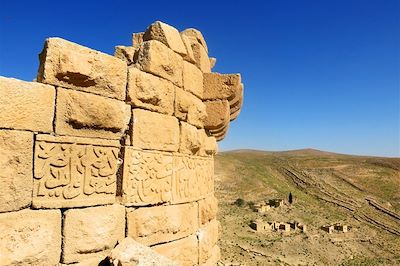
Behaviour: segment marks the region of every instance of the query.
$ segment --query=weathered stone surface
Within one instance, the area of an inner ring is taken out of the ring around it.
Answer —
[[[116,182],[116,175],[118,167],[118,161],[119,145],[118,141],[111,141],[69,137],[55,137],[47,135],[38,135],[35,144],[34,169],[33,207],[38,208],[59,208],[76,207],[106,204],[115,202]]]
[[[155,40],[151,40],[142,43],[139,50],[137,64],[138,68],[144,71],[166,79],[172,82],[177,86],[182,87],[183,83],[182,79],[183,65],[183,58],[167,47],[167,46],[160,42]]]
[[[210,62],[210,66],[212,70],[215,66],[217,62],[217,59],[213,57],[211,57],[209,58]]]
[[[139,206],[169,202],[171,199],[172,179],[173,165],[172,154],[164,152],[139,150],[132,147],[125,147],[123,173],[122,196],[124,204],[128,206]]]
[[[156,21],[148,27],[146,31],[143,36],[143,40],[146,41],[152,40],[156,40],[161,42],[177,53],[183,56],[187,54],[186,48],[177,29],[165,23],[158,21]]]
[[[203,73],[194,65],[184,60],[183,65],[183,86],[184,90],[185,90],[192,93],[201,99],[203,96]]]
[[[136,107],[138,107],[157,112],[169,115],[172,115],[174,111],[174,102],[175,86],[170,82],[166,80],[145,72],[133,67],[128,68],[128,95],[127,99],[129,103]]]
[[[153,246],[152,249],[157,252],[180,264],[182,266],[189,266],[198,265],[198,241],[196,236],[193,235],[188,237],[175,241],[164,244]]]
[[[1,188],[0,193],[0,212],[14,211],[29,206],[32,200],[32,194],[33,180],[32,171],[33,149],[33,133],[13,130],[0,130],[0,184]]]
[[[34,82],[28,82],[10,78],[0,77],[0,128],[18,129],[49,133],[53,131],[54,103],[55,95],[55,91],[54,87],[47,85]]]
[[[199,264],[202,266],[213,266],[217,265],[217,264],[220,259],[221,255],[219,246],[215,245],[212,249],[209,259],[203,264]]]
[[[58,265],[60,259],[61,247],[61,214],[59,210],[24,210],[20,211],[0,214],[0,265],[35,265],[39,266],[46,265]]]
[[[191,46],[191,42],[189,38],[189,37],[186,36],[181,34],[181,37],[184,44],[186,48],[187,52],[187,53],[184,57],[183,55],[184,60],[185,60],[191,63],[195,63],[195,60],[193,50]]]
[[[115,49],[114,56],[124,61],[129,65],[133,63],[134,61],[135,52],[138,50],[131,46],[116,46]]]
[[[219,223],[218,221],[214,219],[199,230],[199,260],[200,264],[205,263],[206,263],[208,259],[212,257],[213,253],[213,248],[216,244],[218,240],[219,236]]]
[[[190,203],[188,204],[184,204],[164,206],[159,206],[144,208],[133,209],[131,208],[127,208],[127,234],[137,241],[146,245],[151,245],[168,242],[185,237],[191,234],[194,234],[198,226],[198,210],[197,203]]]
[[[203,73],[203,84],[204,88],[203,99],[208,100],[222,99],[226,99],[230,100],[236,97],[236,95],[241,95],[243,90],[241,82],[241,78],[240,74],[230,74],[208,73]]]
[[[173,159],[173,169],[172,190],[172,204],[190,202],[205,198],[213,193],[214,193],[214,162],[212,158],[204,157],[181,155],[176,154]]]
[[[195,126],[198,128],[204,128],[204,122],[207,116],[206,107],[204,103],[198,98],[191,93],[187,92],[180,88],[176,88],[175,99],[175,110],[174,115],[179,119]]]
[[[133,119],[132,117],[133,124],[133,128],[131,140],[132,142],[132,146],[144,149],[150,149],[164,151],[177,151],[179,147],[179,121],[174,117],[139,109],[132,109]]]
[[[116,245],[118,240],[122,240],[125,236],[125,209],[122,205],[115,204],[115,205],[95,207],[80,209],[72,209],[68,210],[64,213],[63,240],[63,246],[62,261],[65,263],[71,263],[80,261],[92,256],[94,252],[101,254],[108,250],[112,249]]]
[[[211,64],[207,53],[205,49],[201,44],[197,43],[192,43],[192,48],[195,60],[195,65],[204,73],[210,73],[211,71]]]
[[[199,201],[199,220],[200,226],[207,224],[207,223],[216,218],[218,209],[218,202],[215,196],[211,196],[206,198],[206,199]]]
[[[199,30],[192,28],[188,28],[181,32],[182,35],[186,36],[192,40],[197,42],[203,46],[207,54],[208,52],[208,48],[204,38],[202,34]]]
[[[108,257],[110,250],[96,253],[87,254],[84,259],[80,260],[79,262],[75,263],[72,264],[74,266],[95,266],[108,265]],[[60,263],[59,266],[71,266],[71,264],[67,264]]]
[[[143,38],[144,32],[139,32],[141,33],[133,33],[132,36],[132,46],[136,49],[138,49],[143,42]]]
[[[129,237],[128,237],[119,242],[118,245],[113,249],[108,257],[109,263],[114,266],[178,266],[179,264],[155,252],[150,248],[139,243]]]
[[[198,155],[200,150],[202,146],[202,142],[201,135],[200,131],[195,127],[187,123],[183,122],[181,122],[180,141],[180,145],[179,152],[185,154],[194,155]]]
[[[200,137],[202,145],[199,155],[204,156],[208,156],[216,154],[218,150],[218,146],[215,137],[211,136],[208,136],[204,129],[200,133]]]
[[[219,129],[224,127],[229,123],[230,119],[230,111],[229,102],[226,100],[216,100],[214,101],[208,101],[204,102],[206,107],[207,117],[204,123],[204,127],[207,129],[212,129],[214,130]]]
[[[121,101],[77,91],[59,88],[57,90],[57,105],[56,112],[55,133],[62,135],[68,135],[86,137],[94,137],[110,139],[120,139],[124,133],[128,126],[130,115],[130,106]]]
[[[58,38],[47,38],[43,51],[40,55],[40,65],[37,81],[58,86],[80,90],[96,94],[121,100],[125,100],[125,93],[127,66],[125,62],[117,58],[65,40]]]

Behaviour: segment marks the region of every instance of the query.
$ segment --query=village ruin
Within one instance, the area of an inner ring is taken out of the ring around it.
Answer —
[[[29,82],[0,76],[0,183],[3,188],[0,192],[0,265],[97,265],[108,258],[115,265],[122,265],[121,254],[139,256],[140,261],[152,256],[153,265],[215,265],[221,255],[218,245],[219,224],[216,219],[217,201],[214,195],[214,154],[218,151],[217,142],[226,136],[230,122],[238,117],[243,103],[243,86],[240,74],[220,74],[211,71],[217,60],[208,56],[208,48],[202,33],[195,29],[187,29],[181,32],[171,26],[157,21],[149,26],[145,32],[132,34],[133,46],[116,46],[114,57],[60,38],[47,38],[41,55],[37,81]],[[142,244],[135,251],[157,252],[147,256],[132,254],[135,243]]]

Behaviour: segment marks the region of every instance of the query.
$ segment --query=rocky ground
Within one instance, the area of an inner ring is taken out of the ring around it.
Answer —
[[[275,153],[250,151],[241,151],[222,153],[216,157],[216,192],[220,207],[219,218],[222,228],[222,235],[219,243],[222,254],[221,265],[400,265],[400,180],[400,159],[365,157],[342,155],[311,150]],[[258,233],[250,227],[250,222],[259,219],[269,222],[276,221],[281,222],[298,221],[307,225],[307,233],[298,231],[285,233],[277,232]],[[294,197],[294,203],[271,209],[263,214],[252,211],[253,203],[275,198],[287,198],[290,191]],[[321,226],[338,222],[351,226],[349,233],[339,233],[329,234],[321,229]],[[245,203],[241,206],[233,204],[240,197]]]

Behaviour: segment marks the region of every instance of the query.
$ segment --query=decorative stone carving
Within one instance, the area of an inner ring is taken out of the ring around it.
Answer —
[[[173,167],[173,159],[171,154],[163,152],[138,150],[132,147],[125,147],[122,192],[123,202],[128,206],[139,206],[169,202],[171,199],[171,190]]]
[[[116,175],[118,164],[119,143],[115,141],[97,141],[92,139],[88,139],[67,137],[54,137],[46,135],[38,135],[35,144],[33,205],[36,208],[62,208],[80,206],[87,206],[112,203],[115,201],[116,185]]]

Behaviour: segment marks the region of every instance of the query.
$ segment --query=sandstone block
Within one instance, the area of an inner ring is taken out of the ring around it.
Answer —
[[[136,107],[138,107],[157,112],[169,115],[172,115],[174,110],[175,86],[170,82],[166,80],[139,70],[139,69],[132,67],[128,68],[128,95],[127,99],[129,103]]]
[[[199,264],[202,266],[213,266],[217,265],[218,261],[220,260],[221,254],[219,246],[215,245],[212,249],[210,256],[207,261],[203,264]]]
[[[108,250],[110,250],[116,245],[118,240],[122,240],[125,236],[125,207],[116,204],[107,206],[93,207],[81,209],[69,209],[64,214],[63,239],[63,248],[62,259],[63,263],[73,263],[89,258],[94,255],[93,253],[101,254]]]
[[[181,121],[180,144],[179,152],[184,154],[195,155],[199,154],[199,152],[202,146],[202,142],[200,130],[199,130],[195,127],[187,123]]]
[[[183,89],[195,95],[201,99],[203,96],[203,73],[194,65],[184,60],[183,65]]]
[[[212,158],[208,157],[204,157],[181,155],[176,154],[173,159],[172,197],[172,203],[175,204],[196,201],[205,198],[214,192],[214,162]]]
[[[175,95],[175,110],[174,115],[179,119],[195,126],[198,128],[204,128],[204,122],[207,116],[206,107],[204,103],[198,98],[191,93],[187,92],[180,88],[176,88]]]
[[[153,246],[152,249],[157,252],[178,263],[182,266],[189,266],[198,265],[198,241],[196,236],[192,235],[191,236],[175,241],[164,244]]]
[[[1,188],[0,193],[0,212],[16,211],[30,205],[32,200],[32,190],[33,184],[32,168],[33,152],[33,133],[29,132],[10,130],[0,130],[0,184]]]
[[[210,62],[210,67],[212,70],[215,66],[217,62],[217,59],[213,57],[211,57],[209,58]]]
[[[37,135],[35,145],[34,163],[33,200],[33,207],[38,208],[63,208],[87,206],[114,203],[115,201],[116,185],[116,175],[118,168],[118,164],[119,142],[102,140],[71,137],[55,137],[48,135]]]
[[[179,148],[179,125],[178,120],[174,117],[139,109],[132,109],[133,119],[133,128],[131,140],[134,147],[145,149],[150,149],[164,151],[177,151]]]
[[[135,52],[138,50],[131,46],[116,46],[115,49],[114,56],[124,61],[129,65],[135,62],[134,61]]]
[[[59,210],[24,210],[20,211],[0,214],[0,265],[33,265],[37,266],[48,265],[58,265],[60,260],[61,248],[61,214]]]
[[[144,71],[166,79],[172,82],[177,86],[182,87],[183,83],[182,79],[183,65],[183,58],[167,47],[167,46],[160,42],[155,40],[151,40],[142,43],[139,50],[137,64],[138,68]]]
[[[139,150],[132,147],[125,147],[123,171],[122,192],[123,203],[128,206],[139,206],[169,202],[171,198],[173,163],[172,155],[170,153],[154,151]]]
[[[196,62],[195,59],[192,47],[191,46],[191,42],[189,38],[189,37],[186,36],[181,34],[181,37],[187,51],[187,53],[184,57],[183,55],[184,60],[185,60],[191,63],[195,63]]]
[[[208,53],[208,48],[204,38],[202,34],[199,30],[192,28],[188,28],[181,32],[181,34],[189,38],[194,42],[196,42],[202,45],[207,53]]]
[[[228,131],[229,127],[230,124],[228,122],[228,124],[221,128],[216,130],[209,130],[210,134],[214,137],[215,137],[216,141],[220,141],[225,138],[226,135]]]
[[[206,107],[207,117],[205,121],[204,126],[206,129],[210,129],[214,130],[219,129],[224,127],[229,123],[230,119],[230,111],[229,102],[226,100],[216,100],[214,101],[208,101],[204,102]]]
[[[152,40],[156,40],[161,42],[177,53],[183,56],[187,54],[186,48],[177,29],[165,23],[158,21],[152,23],[146,31],[143,36],[143,40],[146,41]]]
[[[208,136],[204,129],[200,133],[200,137],[202,145],[200,151],[199,155],[204,156],[208,156],[216,154],[218,150],[218,146],[215,137],[211,136]]]
[[[192,48],[195,60],[195,65],[204,73],[210,73],[211,71],[211,64],[207,53],[205,49],[201,44],[197,43],[192,43]]]
[[[141,33],[133,33],[132,36],[132,46],[136,49],[138,49],[143,42],[143,38],[144,32],[139,32]]]
[[[199,201],[199,219],[200,225],[204,225],[211,221],[217,217],[218,206],[218,202],[215,196],[210,196],[203,200]]]
[[[75,89],[100,95],[121,100],[125,99],[125,91],[126,84],[127,66],[125,62],[117,58],[65,40],[58,38],[47,38],[43,51],[40,55],[40,66],[37,81],[62,87]]]
[[[93,137],[109,139],[120,139],[124,133],[128,126],[130,115],[130,106],[120,101],[82,92],[60,88],[57,88],[57,102],[55,128],[55,133],[62,135],[68,135],[84,137]]]
[[[34,82],[28,82],[10,78],[0,77],[0,128],[18,129],[49,133],[53,131],[54,103],[55,95],[55,91],[54,87],[47,85]]]
[[[150,248],[135,241],[132,238],[128,237],[119,242],[118,245],[113,249],[108,257],[109,263],[113,266],[130,266],[134,265],[139,266],[176,266],[180,265],[155,252]]]
[[[168,242],[185,237],[196,232],[198,225],[198,212],[197,203],[186,204],[163,206],[159,206],[135,209],[127,208],[127,235],[139,242],[146,245],[151,245]]]
[[[243,88],[241,82],[241,78],[240,74],[230,74],[208,73],[203,73],[203,82],[204,88],[203,99],[208,100],[222,99],[226,99],[230,100],[235,98],[237,94],[238,95],[242,95]]]
[[[199,231],[199,260],[200,264],[205,263],[206,263],[208,259],[212,257],[213,253],[213,249],[217,242],[219,237],[219,223],[218,221],[214,219],[202,228]]]

